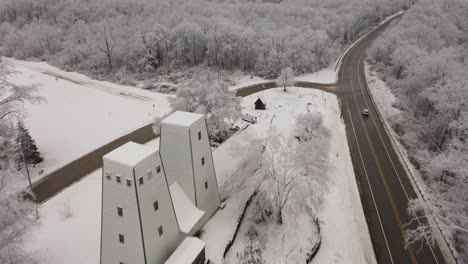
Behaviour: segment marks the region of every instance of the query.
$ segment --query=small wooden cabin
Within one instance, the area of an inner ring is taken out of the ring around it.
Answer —
[[[265,110],[266,108],[266,103],[264,103],[264,101],[260,98],[259,98],[255,101],[254,105],[255,103],[255,110]]]

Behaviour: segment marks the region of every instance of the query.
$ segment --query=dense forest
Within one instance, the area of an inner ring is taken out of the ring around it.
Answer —
[[[419,169],[429,191],[428,201],[417,200],[410,202],[410,208],[424,210],[437,220],[444,232],[450,236],[463,262],[468,264],[468,105],[468,2],[464,0],[420,0],[404,15],[403,19],[390,30],[378,38],[368,52],[368,60],[379,69],[380,77],[385,80],[397,99],[393,106],[401,110],[401,114],[391,118],[391,123],[400,137],[403,144],[409,152],[412,163]],[[428,230],[421,229],[416,233],[423,234]]]
[[[3,45],[3,54],[20,59],[43,60],[68,70],[84,72],[88,74],[122,81],[131,76],[149,76],[166,73],[186,67],[207,66],[214,70],[238,70],[270,78],[275,78],[282,68],[292,67],[295,73],[312,72],[328,66],[339,54],[344,47],[380,19],[408,5],[412,0],[332,0],[328,1],[310,0],[261,1],[236,0],[217,1],[201,0],[101,0],[97,1],[83,0],[3,0],[0,4],[0,41]]]

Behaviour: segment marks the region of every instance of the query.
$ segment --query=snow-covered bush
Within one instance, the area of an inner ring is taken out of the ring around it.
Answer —
[[[253,206],[253,221],[257,224],[266,223],[270,222],[273,218],[274,214],[273,215],[274,210],[271,198],[266,192],[259,192],[255,198],[255,200]]]
[[[62,208],[61,212],[60,212],[62,216],[64,219],[68,219],[72,217],[73,215],[73,211],[70,205],[69,206],[69,202],[68,201],[64,203]]]
[[[245,235],[245,240],[244,244],[245,246],[244,250],[241,254],[240,259],[242,264],[261,264],[265,263],[262,255],[263,249],[263,245],[255,226],[251,225],[248,229]]]
[[[179,110],[204,114],[207,120],[208,132],[210,139],[216,142],[222,142],[229,136],[230,132],[231,123],[238,119],[240,116],[241,107],[239,98],[236,97],[234,92],[229,91],[227,83],[214,81],[209,82],[207,81],[203,82],[199,80],[194,80],[179,87],[176,94],[177,98],[169,98],[171,106],[174,110]]]
[[[298,115],[296,121],[295,130],[295,134],[296,138],[300,141],[308,141],[314,139],[322,139],[328,137],[330,133],[323,124],[323,116],[319,113],[306,113]]]

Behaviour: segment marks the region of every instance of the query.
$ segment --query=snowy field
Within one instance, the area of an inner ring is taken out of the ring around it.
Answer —
[[[309,73],[297,76],[295,78],[296,81],[304,81],[317,83],[328,84],[333,84],[337,82],[338,74],[336,70],[335,72],[335,64],[333,64],[329,66],[329,67],[313,73]]]
[[[253,102],[257,99],[258,93],[243,99],[243,112],[258,116],[259,123],[250,126],[242,132],[234,135],[214,152],[214,160],[219,182],[229,184],[234,181],[230,176],[239,168],[225,164],[236,164],[241,165],[243,161],[241,155],[236,155],[235,146],[244,142],[246,138],[266,136],[266,130],[271,122],[279,126],[282,133],[291,131],[296,115],[307,110],[321,112],[324,116],[324,124],[332,131],[330,156],[333,166],[330,171],[333,182],[332,188],[325,198],[326,202],[324,210],[319,215],[322,222],[323,243],[314,263],[371,263],[375,261],[358,193],[347,145],[344,127],[335,95],[309,89],[290,88],[286,94],[280,88],[261,92],[261,96],[267,101],[268,111],[253,111]],[[31,235],[31,239],[27,246],[29,250],[36,252],[42,263],[58,264],[99,263],[101,189],[101,170],[97,170],[49,200],[40,207],[41,224]],[[226,200],[226,207],[215,214],[202,231],[202,237],[207,243],[207,256],[217,263],[221,263],[223,250],[235,229],[236,221],[251,190],[247,188]],[[157,146],[158,141],[156,140],[147,144]]]
[[[44,169],[44,173],[50,172],[119,137],[152,121],[155,116],[159,116],[169,111],[170,107],[167,101],[168,95],[155,93],[136,88],[117,85],[106,82],[96,81],[78,73],[62,71],[43,62],[28,62],[5,58],[1,59],[16,72],[9,77],[10,82],[20,85],[38,85],[38,95],[45,98],[47,102],[42,104],[25,104],[25,110],[26,114],[25,123],[33,138],[35,139],[44,161],[33,173],[36,178],[40,169]]]

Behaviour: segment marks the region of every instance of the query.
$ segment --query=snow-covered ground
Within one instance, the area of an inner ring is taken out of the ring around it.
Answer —
[[[304,81],[317,83],[328,84],[333,84],[337,82],[337,72],[335,72],[335,64],[334,64],[329,66],[329,67],[313,73],[308,73],[296,76],[294,78],[295,81]],[[230,91],[234,91],[247,86],[265,83],[270,82],[274,82],[274,79],[266,79],[256,76],[245,75],[236,80],[237,84],[229,87]]]
[[[295,77],[296,82],[297,81],[304,81],[317,83],[328,84],[332,84],[336,83],[338,78],[337,74],[339,74],[335,70],[335,64],[333,64],[329,66],[329,67],[313,73],[309,73],[300,75]]]
[[[37,104],[25,104],[25,123],[35,141],[44,159],[43,163],[33,170],[33,177],[37,177],[40,169],[44,170],[44,175],[129,132],[151,122],[155,116],[163,115],[170,110],[168,99],[169,95],[150,92],[136,88],[117,85],[106,82],[96,81],[78,73],[62,71],[43,62],[28,62],[5,58],[1,59],[16,72],[10,76],[8,80],[13,83],[20,85],[30,85],[34,84],[38,86],[38,94],[46,99],[47,103]]]
[[[243,103],[243,112],[257,116],[259,123],[250,126],[242,133],[234,136],[216,150],[214,157],[218,180],[224,183],[233,180],[227,178],[235,172],[245,161],[245,157],[232,150],[248,139],[266,137],[271,124],[275,125],[286,137],[292,131],[296,115],[307,111],[323,113],[325,126],[332,130],[330,156],[332,167],[329,172],[333,182],[330,190],[325,199],[324,209],[319,216],[322,222],[322,246],[313,263],[376,263],[362,208],[349,152],[345,131],[345,126],[340,117],[340,110],[335,95],[316,90],[297,88],[290,88],[286,94],[279,89],[274,89],[261,92],[244,98]],[[203,230],[202,237],[207,243],[207,256],[216,263],[221,263],[224,247],[231,238],[246,199],[251,190],[247,190],[240,195],[245,199],[240,199],[238,195],[231,195],[225,202],[226,208],[217,212]],[[267,111],[253,111],[253,103],[259,95],[267,102]]]
[[[236,80],[237,82],[237,84],[229,87],[229,90],[234,91],[247,86],[264,83],[269,82],[274,80],[272,80],[264,79],[264,78],[256,76],[245,75]]]
[[[332,163],[333,167],[330,171],[333,182],[332,188],[325,198],[326,203],[321,213],[323,244],[313,263],[371,263],[375,261],[358,193],[345,135],[344,124],[340,118],[340,112],[335,95],[311,89],[291,88],[286,94],[279,89],[274,89],[261,92],[261,96],[266,100],[269,111],[253,111],[253,103],[257,98],[257,93],[243,99],[244,112],[258,115],[259,123],[250,126],[244,131],[233,136],[214,152],[215,169],[220,176],[218,181],[223,182],[231,181],[230,175],[237,170],[236,166],[222,166],[233,162],[242,165],[242,158],[231,150],[247,137],[265,137],[270,123],[275,123],[283,134],[291,131],[296,115],[307,110],[321,112],[324,116],[324,123],[332,132],[330,158],[334,159]],[[41,224],[32,234],[27,246],[31,251],[35,251],[42,262],[52,264],[71,263],[99,263],[101,189],[101,170],[99,169],[44,203],[40,208]],[[224,247],[235,229],[236,221],[251,190],[245,189],[241,195],[233,195],[226,200],[226,207],[216,213],[203,230],[202,237],[207,243],[207,256],[217,263],[222,257]],[[159,141],[155,140],[148,145],[157,146]],[[72,215],[67,218],[67,212]]]

